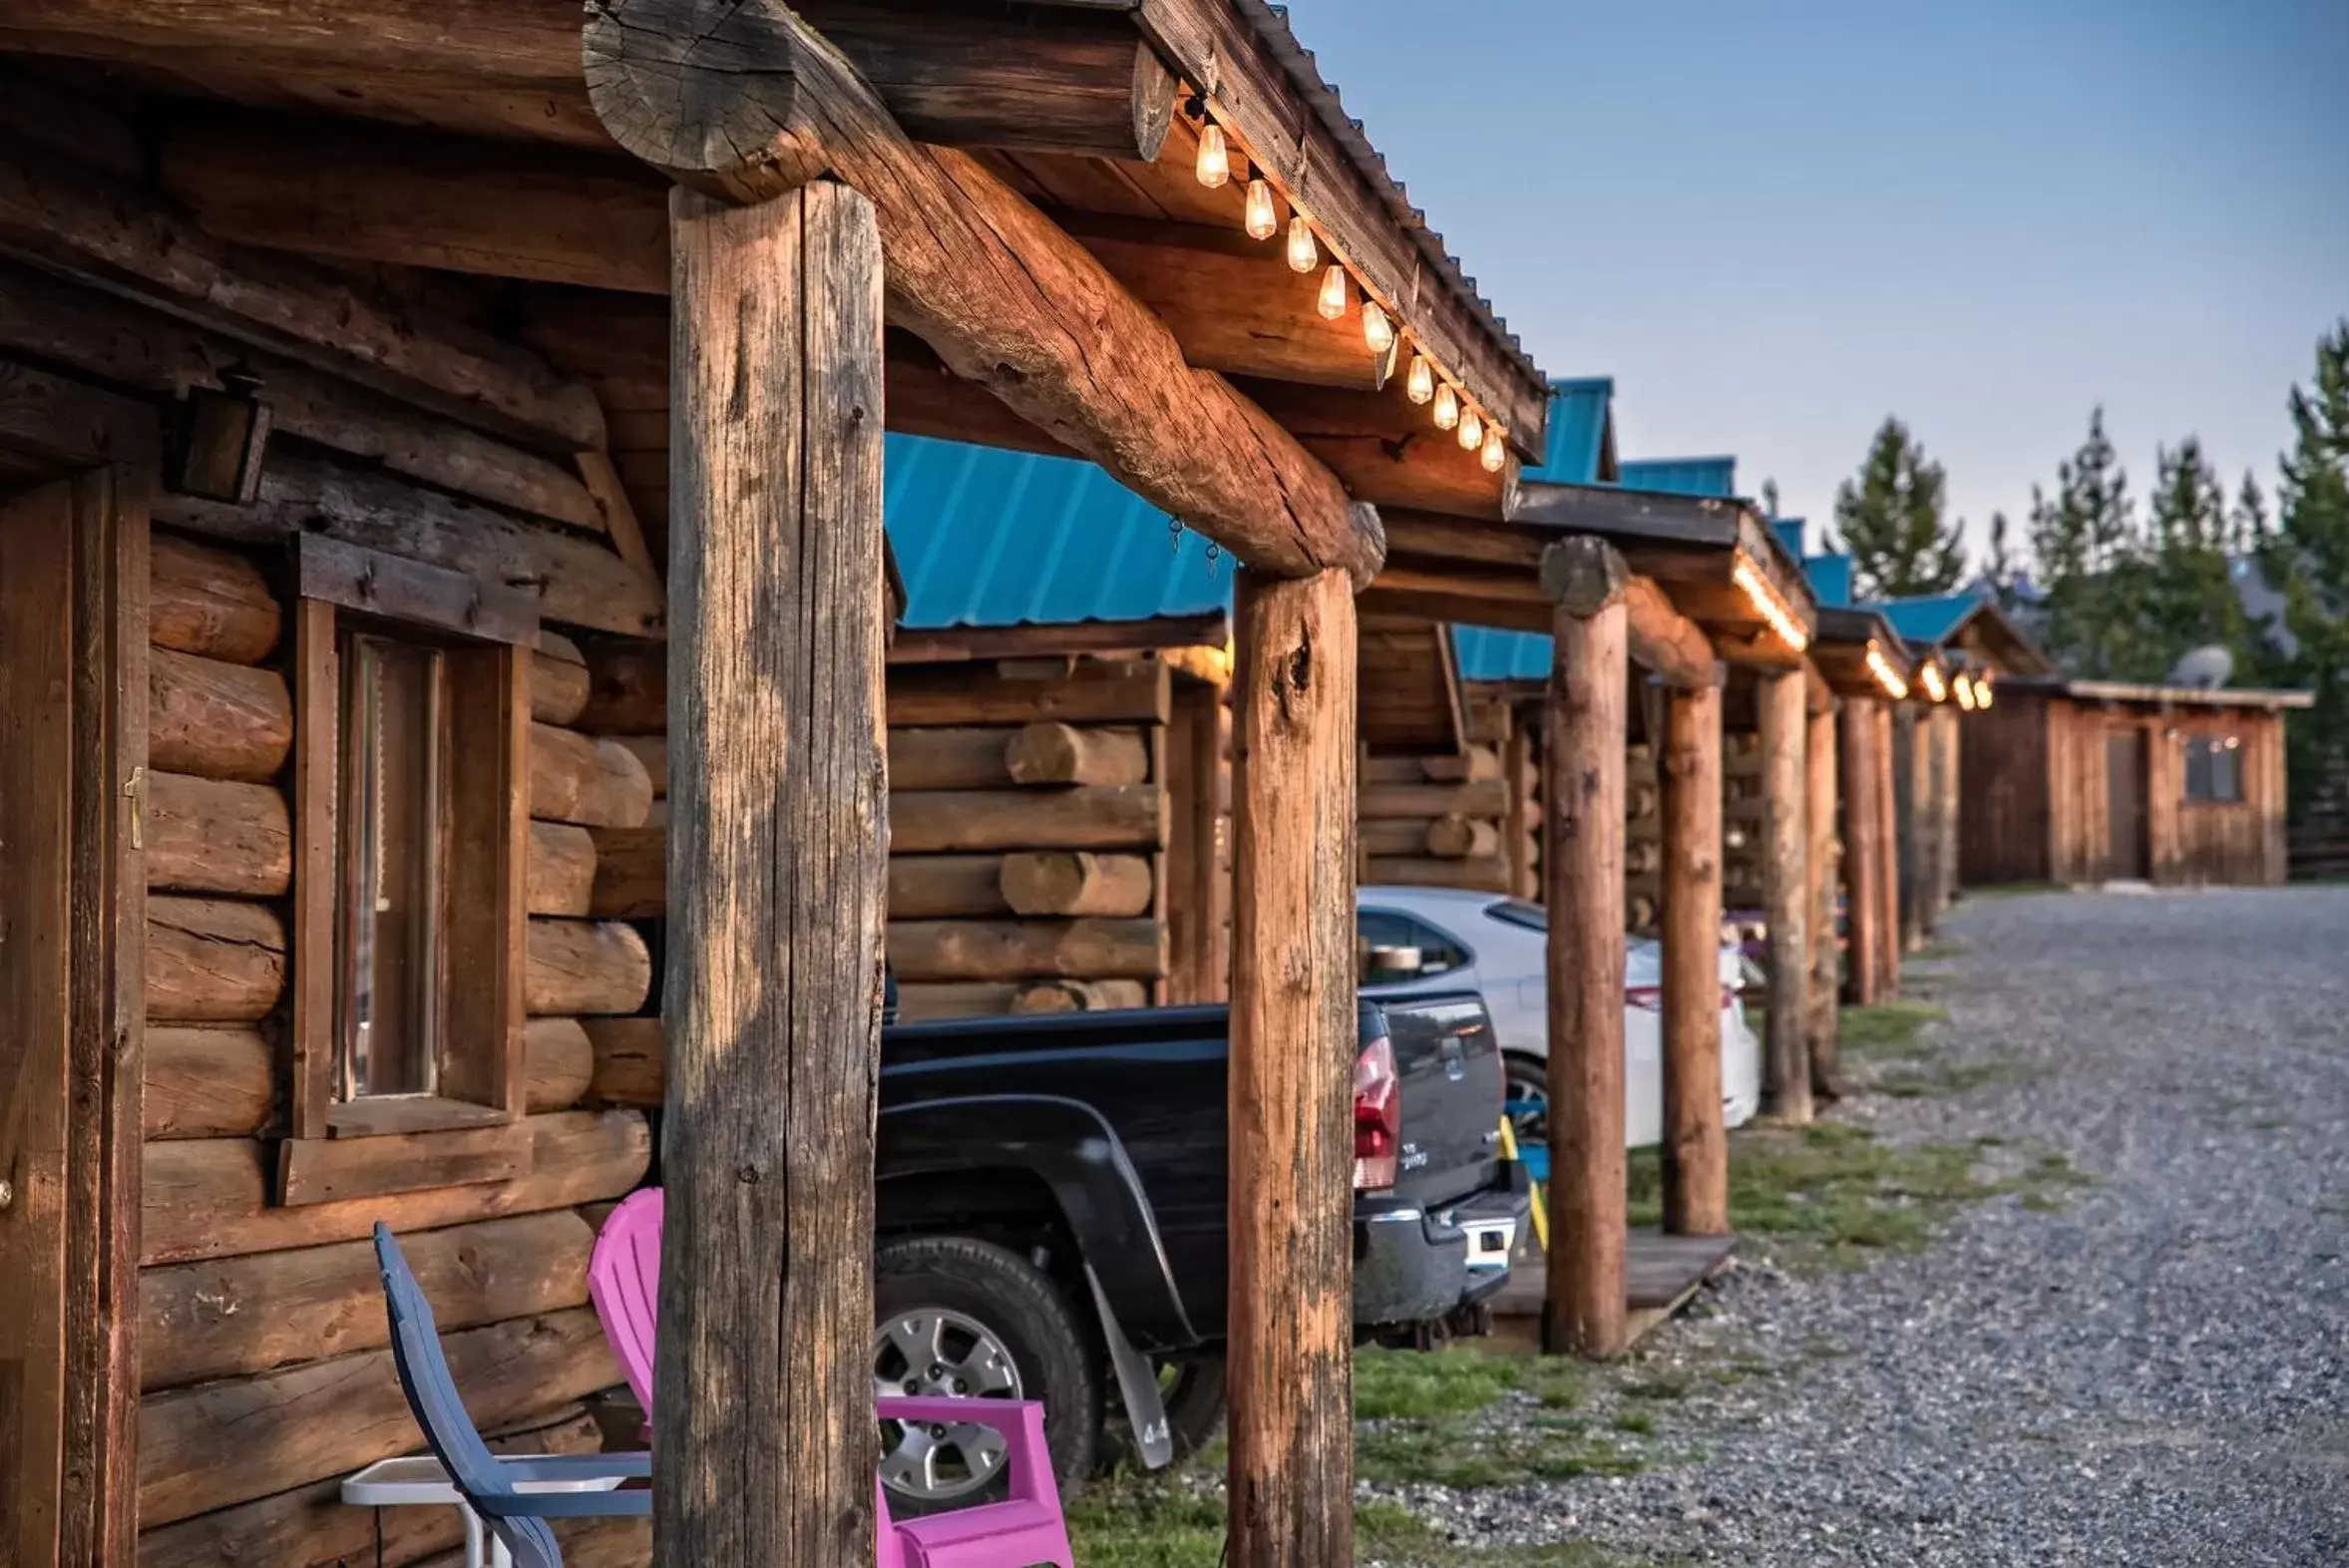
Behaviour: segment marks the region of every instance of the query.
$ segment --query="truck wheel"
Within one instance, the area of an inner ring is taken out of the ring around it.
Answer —
[[[926,1237],[887,1242],[876,1251],[875,1395],[956,1395],[1034,1399],[1044,1404],[1046,1442],[1064,1495],[1084,1479],[1099,1438],[1101,1387],[1091,1341],[1055,1283],[1021,1255],[992,1243],[962,1237]],[[914,1516],[1005,1496],[1007,1443],[987,1426],[882,1422],[881,1472],[892,1511]]]
[[[1175,1464],[1185,1462],[1215,1437],[1222,1428],[1227,1410],[1225,1355],[1217,1350],[1152,1358],[1169,1429]],[[1143,1462],[1124,1411],[1118,1407],[1105,1420],[1099,1473],[1107,1474],[1120,1465],[1139,1470]]]

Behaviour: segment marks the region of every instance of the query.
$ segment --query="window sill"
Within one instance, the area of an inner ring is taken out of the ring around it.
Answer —
[[[437,1096],[387,1096],[335,1103],[328,1111],[328,1136],[335,1138],[357,1138],[502,1125],[511,1119],[502,1108]]]

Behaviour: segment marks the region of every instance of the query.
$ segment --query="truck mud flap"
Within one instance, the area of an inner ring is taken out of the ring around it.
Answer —
[[[1106,1295],[1089,1262],[1083,1267],[1125,1409],[1146,1467],[1154,1470],[1167,1466],[1175,1455],[1170,1426],[1154,1369],[1130,1342],[1113,1314]]]

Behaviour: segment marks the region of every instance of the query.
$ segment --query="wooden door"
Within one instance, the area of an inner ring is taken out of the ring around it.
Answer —
[[[0,1567],[129,1561],[133,1550],[136,1291],[144,888],[135,832],[147,700],[144,507],[127,508],[119,475],[103,471],[0,497]]]
[[[2149,874],[2148,766],[2144,732],[2134,726],[2107,732],[2108,839],[2105,874],[2108,879],[2144,880]]]

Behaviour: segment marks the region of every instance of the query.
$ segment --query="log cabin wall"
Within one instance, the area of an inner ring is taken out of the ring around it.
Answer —
[[[1960,875],[1963,884],[1977,886],[2053,880],[2054,820],[2051,797],[2051,739],[2053,719],[2046,699],[2020,689],[2001,692],[1993,708],[1964,715],[1959,724],[1962,809],[1958,812]]]

